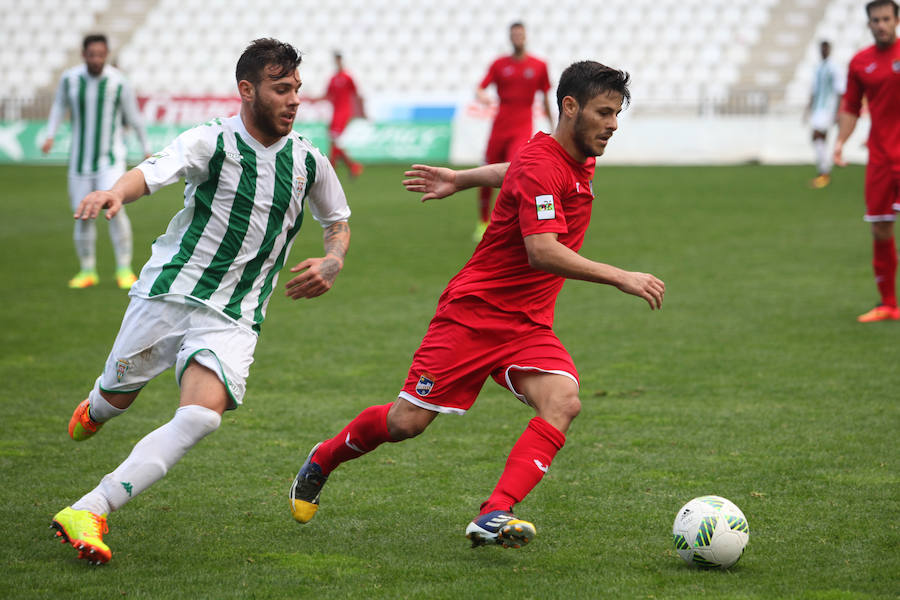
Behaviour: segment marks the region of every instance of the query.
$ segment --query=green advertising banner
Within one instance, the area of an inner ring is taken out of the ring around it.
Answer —
[[[341,136],[342,147],[355,159],[366,163],[389,162],[447,162],[449,158],[451,131],[451,122],[385,122],[375,123],[356,119]],[[62,164],[67,163],[70,143],[70,131],[68,123],[63,123],[57,132],[53,148],[48,155],[42,155],[40,148],[46,136],[46,121],[0,121],[0,163],[36,163],[40,162]],[[147,129],[151,151],[162,149],[188,127],[182,126],[150,124]],[[294,128],[326,154],[330,147],[326,123],[297,123]],[[135,164],[143,158],[136,136],[129,134],[126,138],[129,164]]]

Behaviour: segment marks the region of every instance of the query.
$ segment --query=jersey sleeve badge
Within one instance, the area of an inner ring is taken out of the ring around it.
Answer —
[[[549,195],[540,195],[535,198],[537,213],[537,220],[555,220],[555,209],[553,196],[548,194]]]

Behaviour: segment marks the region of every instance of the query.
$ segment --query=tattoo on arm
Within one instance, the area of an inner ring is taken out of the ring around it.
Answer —
[[[350,237],[350,229],[347,222],[337,222],[325,229],[323,236],[323,243],[326,256],[330,255],[338,257],[342,262],[349,247]],[[339,265],[334,261],[339,270]]]

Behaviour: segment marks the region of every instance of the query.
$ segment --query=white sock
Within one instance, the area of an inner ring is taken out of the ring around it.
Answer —
[[[119,508],[160,479],[183,457],[186,452],[204,437],[217,429],[222,419],[216,411],[197,405],[190,405],[179,408],[169,422],[149,434],[137,443],[126,460],[113,471],[105,476],[97,487],[71,506],[77,510],[89,510],[97,514],[107,514]]]
[[[817,139],[813,141],[816,158],[816,164],[819,174],[827,174],[831,171],[826,149],[826,141],[823,139]]]
[[[81,270],[90,271],[96,270],[96,259],[95,255],[96,235],[96,226],[93,220],[83,220],[79,219],[75,221],[73,237],[77,255],[80,263]]]
[[[131,268],[133,248],[133,241],[131,223],[123,207],[109,222],[109,232],[113,247],[117,268]]]
[[[122,414],[127,409],[120,409],[110,404],[100,393],[96,384],[89,394],[90,405],[89,412],[90,417],[94,422],[102,423]]]

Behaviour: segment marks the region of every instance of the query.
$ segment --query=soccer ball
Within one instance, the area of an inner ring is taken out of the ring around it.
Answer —
[[[692,499],[677,512],[673,527],[673,540],[677,552],[686,562],[701,568],[727,568],[735,564],[740,558],[749,538],[749,525],[747,519],[738,507],[727,499],[717,496],[704,496]]]

